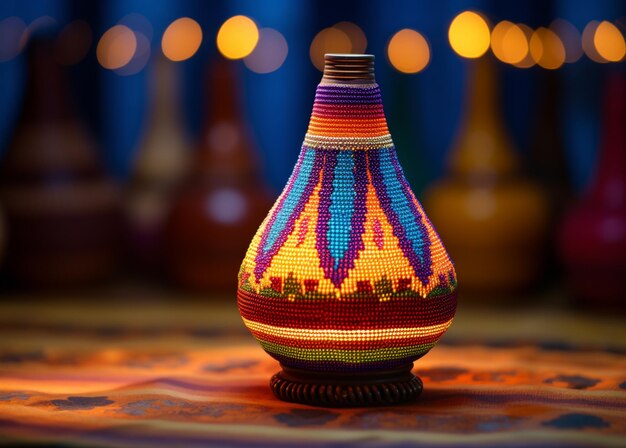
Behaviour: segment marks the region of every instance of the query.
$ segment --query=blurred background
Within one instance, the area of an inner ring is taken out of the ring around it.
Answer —
[[[468,303],[493,303],[507,307],[533,300],[569,307],[624,311],[626,267],[625,4],[621,0],[483,1],[335,1],[241,0],[206,2],[200,0],[18,1],[0,1],[0,289],[3,297],[101,294],[139,290],[182,297],[228,297],[234,301],[238,268],[251,237],[289,177],[306,131],[325,53],[373,53],[376,57],[376,77],[381,86],[389,127],[408,179],[456,263],[462,300]]]

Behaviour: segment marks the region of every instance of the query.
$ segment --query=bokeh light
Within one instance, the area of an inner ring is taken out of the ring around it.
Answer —
[[[163,35],[161,44],[164,55],[169,59],[173,61],[182,61],[190,58],[196,53],[200,46],[202,41],[202,30],[199,24],[194,20],[188,17],[184,17],[176,20],[168,26]]]
[[[137,47],[137,40],[135,35],[131,29],[124,25],[115,25],[104,33],[100,39],[97,48],[97,58],[102,67],[112,70],[118,69],[129,63],[135,54]]]
[[[450,44],[455,52],[461,56],[468,58],[477,58],[483,55],[489,49],[490,43],[490,32],[489,27],[485,19],[478,13],[471,11],[466,11],[457,15],[450,25],[448,32],[448,36]]]
[[[582,47],[584,51],[588,58],[595,62],[602,63],[609,62],[605,59],[599,54],[595,46],[595,33],[600,23],[599,21],[591,20],[585,27],[582,34]]]
[[[601,57],[610,62],[617,62],[622,60],[626,52],[626,44],[623,36],[619,29],[613,24],[607,21],[602,21],[596,28],[593,39],[595,49]]]
[[[26,47],[30,39],[37,35],[42,36],[51,36],[58,32],[59,22],[54,18],[47,15],[36,17],[32,22],[30,22],[27,26],[21,37],[19,45],[20,51]],[[1,36],[0,40],[2,40]]]
[[[217,46],[222,55],[229,59],[241,59],[251,54],[258,42],[259,38],[259,31],[253,20],[248,17],[241,15],[229,18],[220,28],[217,35]]]
[[[148,18],[141,14],[134,12],[126,15],[118,21],[118,24],[124,25],[128,27],[135,32],[138,32],[142,34],[150,41],[152,41],[153,35],[153,27],[151,23]]]
[[[516,25],[524,34],[529,50],[526,55],[522,60],[518,62],[513,64],[515,67],[524,69],[532,67],[537,64],[536,63],[531,54],[530,49],[530,41],[533,34],[533,29],[527,25],[522,23],[517,23]]]
[[[23,20],[15,16],[11,16],[0,21],[0,62],[8,61],[16,57],[20,52],[22,48],[22,39],[26,31],[26,25]]]
[[[399,31],[393,36],[389,42],[387,50],[388,59],[393,67],[400,72],[409,74],[419,72],[427,66],[430,60],[430,50],[427,40],[418,32],[411,29],[404,29]]]
[[[522,62],[529,52],[529,47],[527,38],[522,28],[515,24],[507,21],[502,21],[493,28],[491,35],[491,48],[495,56],[504,63],[515,64]]]
[[[318,33],[313,40],[310,47],[310,57],[313,64],[318,70],[323,71],[325,62],[324,61],[324,55],[327,53],[333,53],[344,54],[352,52],[352,44],[348,35],[343,31],[337,28],[331,27],[333,28],[325,28]]]
[[[48,15],[43,15],[45,16],[40,16],[33,20],[28,26],[24,37],[27,39],[31,36],[39,34],[44,34],[48,33],[52,34],[58,30],[59,24],[58,20]]]
[[[547,69],[557,69],[562,66],[565,61],[565,49],[557,34],[548,28],[540,27],[533,34],[530,40],[530,52],[533,58],[540,67]]]
[[[57,61],[63,65],[72,65],[76,64],[85,58],[91,48],[93,37],[91,28],[87,22],[79,19],[71,22],[64,27],[60,32],[57,39],[55,47]]]
[[[136,50],[128,63],[121,67],[115,70],[115,73],[122,76],[128,76],[136,74],[145,68],[150,58],[151,52],[151,47],[150,40],[142,32],[135,31],[136,45]]]
[[[282,66],[288,54],[288,45],[286,40],[280,32],[271,28],[263,28],[259,30],[259,40],[257,45],[253,52],[244,59],[244,63],[248,68],[254,72],[262,74],[274,72]]]
[[[565,63],[573,63],[579,60],[583,53],[581,38],[581,34],[575,26],[566,20],[558,18],[553,21],[550,26],[550,29],[558,35],[565,49]]]
[[[497,58],[506,63],[505,49],[503,44],[504,42],[504,37],[509,29],[514,25],[512,22],[506,21],[501,21],[495,25],[491,32],[491,40],[490,44],[492,51]]]
[[[347,35],[350,40],[351,44],[351,48],[350,53],[361,54],[366,52],[367,46],[367,38],[365,34],[361,28],[357,25],[351,22],[343,21],[333,25],[333,27],[342,31]]]

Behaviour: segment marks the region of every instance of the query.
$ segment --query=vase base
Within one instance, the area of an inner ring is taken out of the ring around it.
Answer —
[[[290,368],[281,365],[282,370],[274,375],[270,381],[270,387],[275,396],[284,401],[324,407],[362,407],[394,405],[414,401],[420,394],[423,388],[422,381],[410,371],[414,364],[409,364],[401,368],[386,371],[366,373],[351,372],[347,373],[323,372],[316,372]]]

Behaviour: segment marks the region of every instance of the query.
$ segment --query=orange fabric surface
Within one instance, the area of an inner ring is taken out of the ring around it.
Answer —
[[[603,319],[586,320],[581,316],[557,318],[552,328],[568,330],[561,337],[540,325],[524,334],[520,329],[533,319],[533,313],[459,313],[460,328],[451,331],[431,353],[416,363],[415,372],[424,380],[424,392],[416,403],[401,406],[363,409],[325,409],[281,402],[274,398],[267,385],[279,366],[254,343],[238,317],[233,304],[140,303],[86,306],[49,304],[0,306],[0,433],[3,441],[89,445],[142,446],[291,446],[305,442],[307,446],[620,446],[626,438],[626,364],[624,340],[612,340],[624,334],[616,321],[606,326]],[[510,316],[508,330],[499,330],[495,321]]]

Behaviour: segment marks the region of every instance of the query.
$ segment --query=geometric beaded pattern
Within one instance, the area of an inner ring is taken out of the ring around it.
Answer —
[[[402,171],[387,127],[379,87],[375,83],[357,86],[322,83],[318,87],[309,127],[295,168],[285,188],[254,237],[239,271],[238,304],[245,324],[269,354],[287,366],[320,371],[373,371],[406,365],[428,352],[450,325],[456,309],[456,273],[440,239],[409,186]]]

